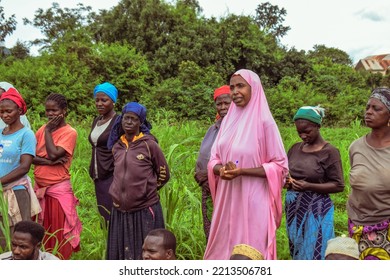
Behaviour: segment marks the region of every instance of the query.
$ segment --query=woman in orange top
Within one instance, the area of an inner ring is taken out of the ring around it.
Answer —
[[[76,130],[66,123],[65,118],[67,111],[67,101],[63,95],[55,93],[51,93],[46,99],[45,107],[47,116],[49,121],[38,130],[36,134],[37,142],[36,156],[33,161],[34,165],[35,191],[40,202],[42,211],[39,217],[39,221],[51,235],[46,237],[44,244],[46,251],[52,252],[61,259],[70,259],[72,252],[77,252],[80,248],[80,235],[82,227],[81,223],[77,214],[76,208],[78,201],[73,193],[71,184],[69,171],[75,148],[77,136]],[[58,247],[56,251],[56,242]]]

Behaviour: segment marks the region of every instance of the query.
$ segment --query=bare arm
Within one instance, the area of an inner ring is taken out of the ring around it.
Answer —
[[[67,156],[60,157],[60,158],[54,161],[53,161],[49,159],[37,156],[33,159],[33,164],[36,165],[50,165],[63,164],[67,162],[68,160]]]
[[[12,182],[19,179],[29,172],[33,160],[33,156],[29,154],[22,154],[20,158],[20,165],[16,168],[6,175],[0,178],[0,183],[4,185]]]
[[[312,183],[302,180],[292,180],[291,183],[291,188],[296,191],[312,191],[320,193],[335,193],[343,191],[345,185],[341,185],[336,182],[316,183]]]
[[[196,181],[200,186],[207,182],[208,180],[208,175],[207,170],[198,170],[197,172],[196,170],[194,177]]]
[[[45,143],[47,153],[50,160],[55,161],[62,157],[66,155],[66,151],[62,147],[56,146],[55,145],[52,136],[52,132],[56,129],[57,129],[59,125],[62,121],[64,117],[63,115],[59,115],[49,121],[46,126],[45,129],[44,133]]]
[[[227,180],[231,180],[239,176],[246,176],[261,177],[265,178],[266,176],[265,170],[262,166],[253,168],[237,168],[237,167],[233,162],[229,162],[224,165],[216,164],[213,169],[214,173],[214,174],[219,175],[222,179]]]

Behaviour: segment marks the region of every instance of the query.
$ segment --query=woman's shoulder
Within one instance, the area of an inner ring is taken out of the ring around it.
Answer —
[[[78,135],[77,130],[70,125],[68,124],[66,124],[66,125],[59,128],[54,131],[53,132],[53,137],[59,139],[57,138],[61,138],[65,136],[66,139],[75,138],[77,138]],[[44,127],[45,126],[41,127],[44,128]],[[42,132],[43,131],[39,132],[42,133]],[[37,133],[38,135],[38,132]]]
[[[356,139],[353,141],[352,142],[349,147],[349,150],[354,150],[352,149],[360,148],[361,146],[366,144],[365,137],[366,139],[366,135],[365,135],[361,137]]]
[[[158,139],[152,134],[146,134],[141,138],[138,140],[144,141],[153,146],[159,146],[158,143]]]
[[[63,130],[67,132],[68,133],[76,134],[77,136],[77,130],[69,124],[66,124],[63,128]]]
[[[332,143],[327,142],[321,151],[321,154],[320,154],[322,158],[328,160],[332,162],[341,161],[341,155],[339,149],[331,144]]]
[[[46,124],[44,124],[40,127],[39,127],[35,134],[38,135],[42,133],[46,126]]]
[[[8,134],[12,137],[23,138],[27,137],[31,138],[35,138],[35,134],[34,133],[30,128],[26,127],[22,127],[22,128],[11,134]],[[0,129],[0,134],[3,135],[2,132],[5,129]]]
[[[339,149],[335,146],[332,144],[328,142],[324,145],[323,150],[326,151],[335,151],[335,150],[339,151]]]
[[[92,122],[92,127],[95,126],[98,121],[101,117],[102,116],[99,115],[95,116]]]
[[[35,134],[31,128],[25,127],[23,128],[22,128],[21,132],[26,135],[31,136],[35,138]]]
[[[289,151],[301,150],[301,146],[303,142],[297,142],[293,144],[289,149]]]

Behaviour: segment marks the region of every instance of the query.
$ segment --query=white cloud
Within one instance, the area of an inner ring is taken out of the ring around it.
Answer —
[[[383,10],[371,10],[363,9],[357,12],[356,11],[356,15],[360,17],[361,19],[370,21],[379,22],[383,22],[387,20],[387,16],[384,14]]]

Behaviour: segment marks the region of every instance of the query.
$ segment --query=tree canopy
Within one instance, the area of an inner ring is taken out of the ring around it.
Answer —
[[[7,19],[4,13],[4,9],[1,5],[0,7],[0,42],[4,42],[5,37],[12,34],[15,29],[16,29],[16,25],[17,23],[15,15],[12,15],[9,17]],[[1,4],[1,0],[0,1],[0,6]]]
[[[253,16],[227,14],[219,18],[202,16],[202,9],[196,0],[165,1],[161,0],[122,0],[109,10],[92,11],[91,7],[80,4],[75,8],[61,8],[56,2],[47,10],[37,9],[33,19],[24,19],[24,23],[39,29],[43,35],[43,39],[37,39],[30,42],[19,42],[9,50],[9,54],[1,59],[0,68],[2,79],[13,83],[23,95],[35,114],[43,115],[42,102],[49,92],[54,91],[65,93],[69,99],[70,111],[76,119],[88,114],[92,115],[95,111],[91,97],[94,86],[107,80],[119,88],[120,96],[117,109],[127,102],[134,100],[145,104],[151,112],[162,109],[179,119],[213,119],[214,113],[212,94],[215,88],[228,83],[232,73],[241,68],[251,69],[260,76],[272,111],[277,121],[290,123],[292,114],[299,106],[321,104],[328,109],[327,124],[346,124],[361,117],[361,109],[372,87],[389,84],[390,78],[354,71],[351,59],[345,51],[330,46],[316,45],[308,51],[285,47],[280,42],[280,38],[286,35],[291,27],[283,25],[287,10],[266,2],[258,5]],[[16,21],[14,15],[6,19],[0,6],[0,40],[15,31]],[[38,56],[31,56],[28,49],[32,45],[39,45],[41,49]],[[346,105],[350,109],[345,114]]]

